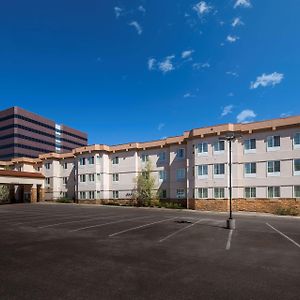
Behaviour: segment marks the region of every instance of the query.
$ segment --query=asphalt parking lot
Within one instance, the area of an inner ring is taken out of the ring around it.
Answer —
[[[231,231],[224,228],[227,215],[187,211],[65,204],[20,204],[0,206],[0,299],[167,299],[299,299],[300,291],[300,218],[250,215],[235,215],[237,230]]]

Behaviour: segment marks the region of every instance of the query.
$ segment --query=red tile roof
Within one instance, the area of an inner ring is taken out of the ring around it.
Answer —
[[[8,177],[13,177],[30,178],[34,178],[43,179],[46,177],[40,173],[26,172],[15,171],[9,170],[0,170],[0,178],[1,176]]]

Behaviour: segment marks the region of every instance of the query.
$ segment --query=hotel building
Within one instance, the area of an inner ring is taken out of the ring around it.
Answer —
[[[243,124],[226,124],[194,129],[184,132],[182,136],[170,137],[162,140],[140,143],[131,143],[113,146],[101,145],[95,145],[80,147],[66,153],[52,153],[42,154],[36,159],[14,159],[7,163],[13,169],[17,171],[36,172],[41,173],[45,178],[43,189],[43,196],[39,199],[53,200],[65,197],[78,200],[79,203],[100,203],[112,201],[123,203],[131,201],[136,185],[135,180],[137,176],[144,168],[147,162],[151,162],[153,175],[156,181],[156,187],[161,199],[168,201],[180,201],[189,208],[205,210],[221,210],[226,211],[228,207],[228,161],[229,155],[228,142],[222,138],[233,133],[238,137],[232,142],[232,161],[233,209],[238,210],[273,212],[279,208],[290,208],[300,212],[300,116]]]
[[[87,145],[87,134],[63,125],[59,125],[52,121],[27,111],[18,107],[12,107],[8,109],[0,111],[0,160],[7,160],[19,157],[27,157],[36,158],[40,154],[52,152],[62,153],[71,151],[75,148]]]

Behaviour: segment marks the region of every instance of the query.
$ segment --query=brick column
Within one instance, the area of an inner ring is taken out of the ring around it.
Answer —
[[[39,191],[39,201],[45,201],[45,189],[44,188],[40,188]]]
[[[36,185],[33,185],[31,189],[31,203],[33,203],[37,202],[37,189]]]

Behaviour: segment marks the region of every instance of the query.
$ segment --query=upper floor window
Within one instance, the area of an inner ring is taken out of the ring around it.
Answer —
[[[167,175],[165,170],[160,170],[159,173],[159,180],[161,181],[165,181],[167,179]]]
[[[88,164],[94,164],[94,157],[92,156],[93,157],[89,157],[88,160]]]
[[[248,139],[244,141],[244,152],[247,153],[252,153],[256,151],[256,139]]]
[[[176,192],[176,198],[180,199],[185,198],[185,190],[183,189],[177,189]]]
[[[270,186],[272,187],[268,187],[268,198],[280,198],[280,187],[278,186]]]
[[[203,179],[203,177],[207,178],[208,174],[208,165],[199,165],[198,168],[198,177],[202,177]]]
[[[89,174],[88,177],[90,182],[94,182],[95,180],[95,175],[93,174]]]
[[[115,173],[113,175],[113,181],[115,182],[119,181],[119,174]]]
[[[183,168],[179,168],[181,169],[177,169],[176,172],[176,180],[181,180],[185,179],[185,169]]]
[[[45,163],[45,167],[48,171],[50,169],[51,165],[50,163]]]
[[[300,175],[300,159],[295,159],[294,162],[294,175]]]
[[[80,177],[80,182],[86,182],[86,175],[85,174],[81,174]]]
[[[177,148],[176,155],[176,159],[184,159],[185,157],[185,149],[183,148],[179,148],[178,150]]]
[[[246,198],[256,198],[256,187],[245,187],[244,192],[245,199]]]
[[[68,181],[68,178],[67,177],[63,177],[63,184],[66,185]]]
[[[267,164],[267,170],[268,176],[279,176],[280,174],[280,161],[268,161]]]
[[[225,164],[214,164],[214,173],[215,177],[223,177],[225,173]]]
[[[244,169],[245,177],[249,177],[257,175],[256,174],[256,163],[245,163],[244,165]]]
[[[208,143],[204,142],[200,143],[197,146],[197,151],[199,155],[204,155],[208,154]]]
[[[204,199],[208,198],[208,188],[198,188],[197,190],[198,194],[198,198],[203,199]]]
[[[223,152],[225,149],[225,141],[217,141],[214,145],[214,152],[218,153],[219,152]]]
[[[158,154],[158,158],[159,162],[162,162],[166,160],[166,152],[161,152]]]
[[[112,164],[119,164],[119,157],[117,156],[112,159]]]
[[[278,150],[280,147],[280,136],[269,136],[267,139],[267,150],[270,151]]]
[[[80,165],[85,165],[86,163],[86,162],[85,158],[80,158],[79,161]]]
[[[66,163],[63,163],[63,168],[66,169],[68,168],[68,163],[64,162]]]
[[[50,185],[50,178],[48,177],[44,180],[46,180],[46,185]]]
[[[148,162],[149,160],[149,155],[145,154],[142,154],[141,158],[142,160],[142,162]]]
[[[294,137],[294,148],[296,149],[300,149],[300,133],[296,133]]]

